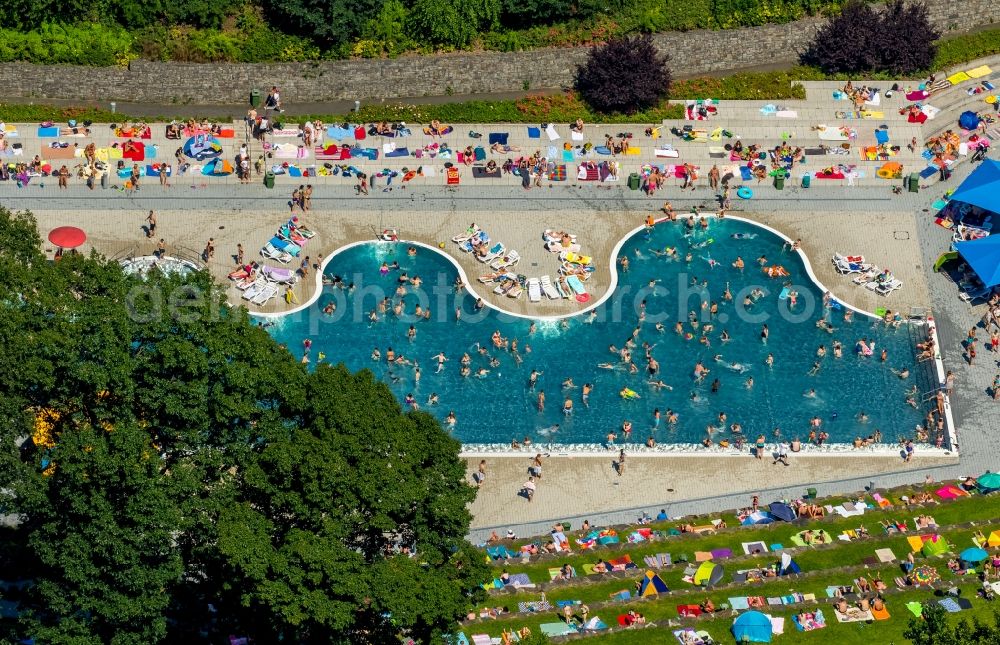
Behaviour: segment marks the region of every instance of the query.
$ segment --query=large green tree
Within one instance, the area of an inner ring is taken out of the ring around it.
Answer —
[[[285,439],[271,442],[245,476],[242,503],[225,510],[220,521],[220,548],[243,577],[244,603],[274,618],[275,637],[320,643],[349,641],[385,644],[403,627],[424,643],[459,619],[488,571],[469,543],[462,538],[470,518],[466,507],[475,493],[464,481],[464,466],[457,456],[457,443],[443,432],[435,419],[420,411],[403,414],[391,392],[368,372],[352,375],[343,367],[320,366],[308,379],[305,403],[298,412],[298,425]]]
[[[226,308],[224,295],[207,274],[125,276],[117,265],[97,256],[67,255],[57,263],[45,259],[33,217],[0,209],[0,413],[7,422],[0,436],[0,511],[18,516],[20,523],[10,541],[23,551],[17,575],[35,582],[21,599],[24,625],[7,636],[30,634],[47,642],[124,643],[175,641],[211,634],[245,633],[264,643],[279,637],[316,642],[383,640],[402,632],[428,636],[443,630],[470,606],[487,571],[466,540],[473,491],[465,482],[457,445],[430,415],[403,412],[389,390],[370,376],[325,366],[311,374],[241,311]]]
[[[951,624],[945,610],[935,601],[924,603],[921,618],[911,619],[903,635],[915,645],[1000,645],[1000,611],[994,614],[993,625],[988,625],[977,618],[970,622],[964,619]]]
[[[320,45],[326,47],[338,47],[361,35],[367,22],[373,17],[378,15],[385,0],[268,0],[265,4],[267,11],[266,17],[269,23],[284,30],[288,33],[299,34],[312,39]]]

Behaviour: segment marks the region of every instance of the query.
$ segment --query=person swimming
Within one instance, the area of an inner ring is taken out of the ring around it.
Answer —
[[[537,434],[544,436],[549,436],[559,431],[560,425],[559,424],[556,424],[537,430]]]

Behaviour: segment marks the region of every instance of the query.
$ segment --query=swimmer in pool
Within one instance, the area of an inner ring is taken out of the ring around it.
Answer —
[[[613,370],[617,367],[615,365],[608,363],[600,363],[596,366],[601,369]]]
[[[566,378],[562,383],[562,388],[565,389],[572,389],[577,387],[573,382],[572,378]]]
[[[814,363],[811,369],[809,370],[808,375],[813,376],[817,375],[820,370],[821,366],[819,362],[814,362]]]
[[[815,389],[810,389],[804,393],[803,396],[807,398],[816,398],[816,393]]]
[[[448,360],[444,353],[442,352],[432,357],[432,360],[436,360],[438,364],[438,367],[435,373],[441,372],[444,368],[444,363]]]
[[[430,405],[437,405],[439,402],[439,397],[436,393],[432,393],[428,399],[427,403]]]
[[[544,428],[537,430],[538,434],[543,436],[547,436],[553,434],[559,430],[560,426],[559,424],[554,424],[554,425]]]
[[[902,380],[904,380],[909,377],[910,373],[909,368],[905,367],[900,370],[892,369],[891,371],[895,374]]]
[[[673,387],[665,383],[661,380],[651,380],[647,383],[653,387],[657,390],[664,389],[673,390]]]
[[[748,389],[752,389],[754,384],[754,380],[753,377],[748,377],[746,381],[745,382],[745,388]]]
[[[446,423],[449,427],[453,427],[457,424],[457,419],[454,412],[450,411],[446,418]]]
[[[388,274],[389,272],[389,267],[387,263],[383,262],[379,270],[381,275],[384,276]]]
[[[864,411],[860,411],[858,415],[858,422],[861,423],[866,423],[869,421],[869,417]]]

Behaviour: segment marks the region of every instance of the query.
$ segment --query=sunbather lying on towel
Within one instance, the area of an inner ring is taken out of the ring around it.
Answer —
[[[59,131],[60,136],[89,136],[91,132],[90,128],[79,126],[74,126],[70,127],[62,127]]]
[[[503,154],[514,151],[520,151],[519,147],[507,145],[505,144],[493,143],[490,148],[491,152],[498,154]]]

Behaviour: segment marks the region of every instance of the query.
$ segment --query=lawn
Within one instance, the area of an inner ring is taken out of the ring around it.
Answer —
[[[485,633],[495,637],[504,629],[532,628],[559,620],[556,610],[532,614],[517,613],[517,602],[545,599],[554,605],[561,600],[581,601],[608,624],[616,626],[616,617],[632,609],[645,615],[656,628],[620,630],[587,637],[602,643],[674,642],[665,628],[671,623],[705,629],[719,642],[733,642],[729,631],[733,618],[728,610],[696,620],[678,618],[677,605],[698,604],[710,597],[717,607],[728,604],[731,597],[748,595],[770,597],[794,593],[815,594],[817,601],[788,605],[770,606],[762,611],[787,618],[785,629],[797,642],[876,643],[905,642],[902,636],[910,616],[904,603],[933,599],[929,588],[897,590],[892,579],[902,574],[898,563],[871,563],[875,549],[890,548],[902,560],[910,550],[906,537],[919,534],[912,529],[906,534],[885,535],[880,522],[887,519],[908,520],[921,513],[932,515],[956,553],[971,545],[975,531],[1000,530],[1000,496],[978,496],[921,507],[901,507],[899,497],[920,489],[897,489],[887,496],[897,504],[890,509],[867,511],[863,516],[844,518],[834,514],[818,520],[725,529],[710,535],[686,534],[644,543],[615,545],[524,564],[517,561],[494,563],[496,576],[505,568],[511,573],[527,573],[534,583],[548,581],[548,569],[569,562],[580,572],[584,563],[629,554],[640,568],[612,574],[580,577],[518,592],[492,592],[484,607],[507,607],[514,611],[495,620],[483,619],[465,623],[461,628],[468,634]],[[762,541],[790,546],[789,537],[805,528],[822,529],[834,536],[860,526],[866,527],[872,537],[848,542],[836,540],[831,544],[795,549],[792,554],[804,573],[750,584],[730,582],[735,571],[774,564],[779,554],[743,555],[740,542]],[[878,574],[890,587],[885,601],[892,618],[884,622],[838,624],[827,600],[826,587],[849,584],[861,575],[870,578]],[[726,572],[721,585],[706,590],[683,581],[685,564],[676,564],[677,555],[684,553],[693,561],[693,553],[725,547],[733,550],[735,557],[720,561]],[[671,591],[667,594],[623,602],[610,600],[611,595],[624,590],[633,591],[647,568],[642,562],[643,554],[672,553],[675,565],[656,571]],[[973,576],[957,577],[946,569],[947,558],[925,558],[917,553],[917,565],[928,564],[938,571],[943,586],[959,585],[965,597],[973,598],[980,582]],[[816,632],[797,633],[791,617],[799,611],[823,608],[828,627]],[[973,608],[955,616],[988,618],[993,610],[981,599],[974,599]],[[665,531],[677,525],[677,521],[654,524],[655,529]],[[736,523],[733,514],[713,515],[726,518],[730,526]],[[835,504],[844,498],[821,500],[820,504]],[[696,525],[709,523],[707,517],[690,522]],[[624,529],[618,533],[624,537],[630,529]]]

